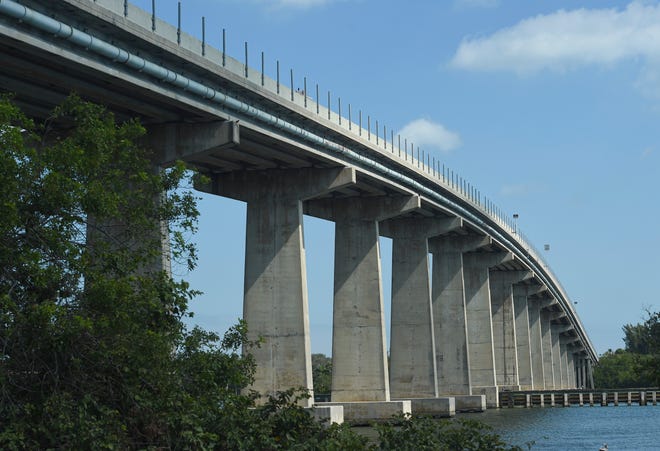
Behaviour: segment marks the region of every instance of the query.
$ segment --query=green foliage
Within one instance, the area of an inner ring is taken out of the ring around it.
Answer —
[[[314,388],[314,393],[317,395],[321,394],[324,395],[331,393],[332,373],[332,359],[320,353],[318,354],[312,354],[311,358],[312,360],[312,368]]]
[[[660,386],[660,312],[653,313],[647,310],[647,319],[642,323],[634,325],[628,324],[623,326],[625,350],[619,349],[615,351],[609,350],[599,358],[599,363],[594,370],[594,385],[599,388],[636,388]]]
[[[376,426],[379,435],[380,449],[389,450],[413,451],[418,450],[445,450],[449,451],[460,450],[468,451],[477,450],[521,450],[522,448],[515,446],[509,446],[488,426],[472,420],[438,420],[422,417],[416,418],[400,417],[393,421]]]
[[[648,362],[648,356],[633,353],[619,349],[614,352],[610,350],[600,356],[598,365],[594,370],[594,385],[598,388],[625,388],[648,387],[654,385],[651,381],[645,377],[640,372],[640,367],[645,366]]]

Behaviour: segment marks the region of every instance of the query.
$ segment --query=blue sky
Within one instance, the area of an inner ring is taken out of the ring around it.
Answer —
[[[242,60],[245,40],[249,43],[250,61],[258,62],[264,50],[267,70],[272,76],[277,59],[285,75],[291,67],[301,88],[303,76],[341,100],[421,145],[429,153],[458,172],[509,214],[518,213],[518,225],[537,248],[551,247],[544,255],[570,296],[598,353],[623,346],[621,326],[642,321],[645,308],[659,310],[660,222],[660,97],[660,2],[457,0],[453,1],[327,0],[182,0],[183,30],[201,37],[201,17],[205,15],[207,43],[220,48],[222,29],[226,29],[228,54]],[[242,315],[243,254],[245,235],[245,205],[222,198],[203,196],[200,201],[199,268],[186,278],[205,294],[192,303],[196,323],[222,333]],[[306,217],[305,232],[309,281],[310,316],[313,352],[331,353],[333,248],[333,223]],[[390,242],[382,240],[385,309],[389,313]],[[176,23],[176,0],[157,0],[157,14],[168,22]],[[151,0],[132,1],[150,12]]]

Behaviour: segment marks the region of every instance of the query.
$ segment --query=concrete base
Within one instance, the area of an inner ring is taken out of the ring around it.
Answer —
[[[485,395],[454,395],[455,403],[455,408],[456,412],[481,412],[485,411],[487,407]]]
[[[311,411],[313,417],[318,421],[322,421],[329,425],[333,423],[340,424],[344,423],[344,410],[343,406],[339,405],[332,405],[322,406],[316,405],[308,409]]]
[[[412,412],[413,415],[420,415],[436,417],[450,417],[455,416],[456,412],[455,401],[454,397],[439,397],[435,398],[416,398],[410,399]]]
[[[392,419],[393,416],[400,414],[412,414],[411,400],[402,400],[398,401],[376,401],[354,402],[340,402],[318,403],[314,407],[337,406],[343,406],[344,421],[353,425],[365,425],[375,421],[386,421]]]
[[[499,408],[499,386],[480,386],[478,387],[472,387],[472,395],[477,395],[481,394],[486,396],[486,404],[487,408]]]

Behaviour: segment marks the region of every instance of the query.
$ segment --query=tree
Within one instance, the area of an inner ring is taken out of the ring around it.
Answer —
[[[186,172],[181,164],[165,172],[154,172],[148,151],[135,144],[145,131],[135,120],[117,125],[113,116],[102,108],[71,97],[44,124],[35,125],[4,97],[0,103],[0,176],[3,182],[0,188],[0,390],[0,447],[45,448],[55,446],[70,448],[102,447],[110,443],[149,443],[169,427],[164,392],[174,391],[169,375],[175,363],[171,353],[187,341],[180,317],[186,313],[188,300],[194,294],[185,282],[172,280],[164,271],[151,265],[162,253],[160,233],[153,233],[161,222],[170,224],[174,255],[194,267],[195,254],[180,236],[193,230],[197,211],[190,191],[175,191]],[[88,246],[88,236],[94,235],[94,245]],[[119,222],[121,227],[104,227]]]
[[[599,358],[599,363],[594,371],[594,382],[597,387],[604,388],[636,388],[656,386],[660,386],[660,312],[653,313],[647,310],[647,319],[642,323],[633,325],[627,324],[623,326],[625,349],[609,350]]]
[[[312,354],[312,367],[314,390],[315,395],[328,395],[331,393],[332,381],[332,359],[320,353],[318,354]]]

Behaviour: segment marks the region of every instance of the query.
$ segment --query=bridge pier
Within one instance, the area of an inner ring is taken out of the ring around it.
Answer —
[[[430,290],[429,255],[428,237],[440,235],[461,227],[462,221],[456,218],[407,218],[386,220],[380,224],[380,234],[393,238],[392,263],[392,285],[390,347],[390,388],[392,398],[436,398],[438,394],[436,371],[434,331]]]
[[[544,290],[544,286],[538,285],[526,285],[521,283],[513,285],[513,290],[515,317],[516,340],[518,355],[518,362],[519,382],[522,390],[529,390],[536,389],[538,384],[543,385],[542,361],[541,350],[539,315],[538,306],[534,311],[534,303],[530,300],[530,296]]]
[[[514,307],[514,285],[534,276],[530,271],[504,271],[492,270],[490,274],[491,304],[492,312],[495,362],[497,385],[515,391],[520,390],[519,369],[519,362],[523,356],[518,356],[516,313]],[[525,336],[521,335],[522,342]]]
[[[564,377],[562,366],[562,358],[560,342],[559,329],[556,324],[551,323],[550,329],[552,344],[552,366],[554,385],[555,390],[564,388],[563,376]]]
[[[540,316],[541,323],[542,345],[543,370],[545,390],[552,390],[559,387],[555,387],[555,381],[553,369],[553,352],[550,317],[550,314],[547,310],[543,309]]]
[[[335,222],[335,255],[332,358],[333,364],[331,402],[390,401],[390,391],[387,358],[385,325],[384,321],[378,222],[419,208],[420,201],[418,196],[406,196],[334,199],[309,202],[308,209],[323,217],[332,217]]]
[[[513,259],[513,255],[508,252],[471,252],[464,255],[464,268],[465,290],[468,336],[468,347],[470,362],[470,376],[472,384],[472,394],[482,394],[486,396],[487,407],[498,407],[498,388],[496,376],[493,334],[490,285],[489,280],[490,269]]]
[[[544,357],[543,334],[541,307],[540,303],[537,299],[527,296],[527,302],[529,319],[531,360],[532,380],[534,390],[546,390],[544,366],[545,361]]]
[[[262,339],[260,346],[249,349],[256,362],[255,380],[252,388],[261,394],[266,395],[293,387],[303,387],[313,392],[311,365],[311,349],[309,331],[308,301],[302,217],[302,199],[320,196],[355,182],[355,172],[351,168],[256,171],[237,171],[213,177],[207,191],[247,202],[245,270],[243,316],[248,328],[248,339],[252,341]],[[303,403],[311,405],[311,399]]]
[[[429,239],[429,249],[433,255],[432,276],[432,307],[436,352],[435,356],[437,369],[438,393],[442,395],[472,395],[472,384],[470,377],[470,358],[468,342],[468,333],[463,256],[466,252],[473,251],[491,243],[487,237],[472,235],[463,236],[439,237]]]

